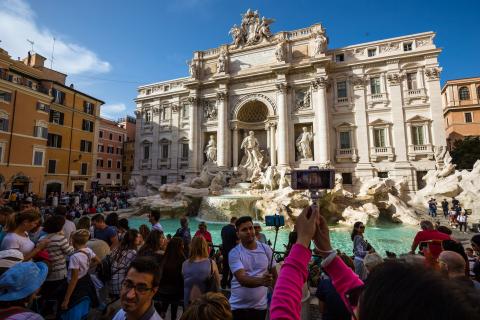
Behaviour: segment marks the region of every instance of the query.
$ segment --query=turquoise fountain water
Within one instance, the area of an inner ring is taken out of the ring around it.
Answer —
[[[408,252],[415,234],[418,230],[414,227],[390,224],[379,224],[366,227],[365,238],[369,241],[379,254],[385,257],[385,250],[391,251],[398,254]],[[330,236],[333,247],[342,251],[348,254],[352,254],[352,242],[350,239],[350,228],[332,226]],[[221,243],[221,237],[220,232],[225,223],[208,223],[208,231],[212,234],[213,242],[217,245]],[[178,219],[165,219],[160,221],[164,229],[166,234],[174,234],[176,229],[180,227]],[[284,251],[284,247],[287,243],[289,230],[282,228],[279,233],[276,251]],[[145,217],[129,217],[130,226],[137,229],[142,224],[150,225]],[[274,229],[266,227],[263,224],[263,231],[273,244],[274,236]],[[196,232],[199,221],[191,217],[189,223],[192,235]]]

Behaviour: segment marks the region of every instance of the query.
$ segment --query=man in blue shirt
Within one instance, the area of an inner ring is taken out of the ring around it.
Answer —
[[[107,225],[105,222],[105,217],[101,214],[96,214],[91,221],[92,225],[94,228],[93,238],[99,239],[104,241],[108,243],[111,249],[117,246],[119,242],[117,232],[115,228]]]

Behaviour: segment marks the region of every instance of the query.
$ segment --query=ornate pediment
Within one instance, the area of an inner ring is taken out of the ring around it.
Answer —
[[[391,122],[386,121],[382,119],[377,119],[369,123],[370,126],[388,126],[392,124]]]
[[[427,122],[431,122],[432,120],[425,117],[419,115],[415,115],[415,116],[411,118],[406,121],[408,123],[412,123],[417,122],[417,123],[421,122],[422,123]]]
[[[257,10],[253,11],[249,8],[246,13],[242,15],[242,20],[240,26],[234,25],[228,33],[232,35],[233,41],[232,45],[233,45],[237,48],[241,46],[245,46],[258,44],[264,40],[270,41],[273,35],[270,29],[270,24],[274,22],[274,19],[269,19],[263,16],[261,20]]]

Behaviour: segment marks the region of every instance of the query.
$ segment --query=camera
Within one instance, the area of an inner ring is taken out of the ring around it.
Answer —
[[[264,217],[266,226],[268,226],[278,228],[285,225],[285,220],[283,215],[280,215],[277,214],[273,215],[269,215]]]
[[[317,167],[311,167],[306,170],[296,170],[292,171],[291,176],[291,187],[295,190],[312,190],[333,189],[335,181],[335,171],[332,169],[320,169]]]

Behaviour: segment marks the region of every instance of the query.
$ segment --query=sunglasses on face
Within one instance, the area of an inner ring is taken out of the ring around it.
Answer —
[[[153,289],[152,287],[148,287],[147,285],[143,284],[135,284],[132,282],[128,280],[126,280],[122,282],[122,288],[128,291],[129,291],[132,289],[134,289],[137,294],[144,294],[149,291]]]

